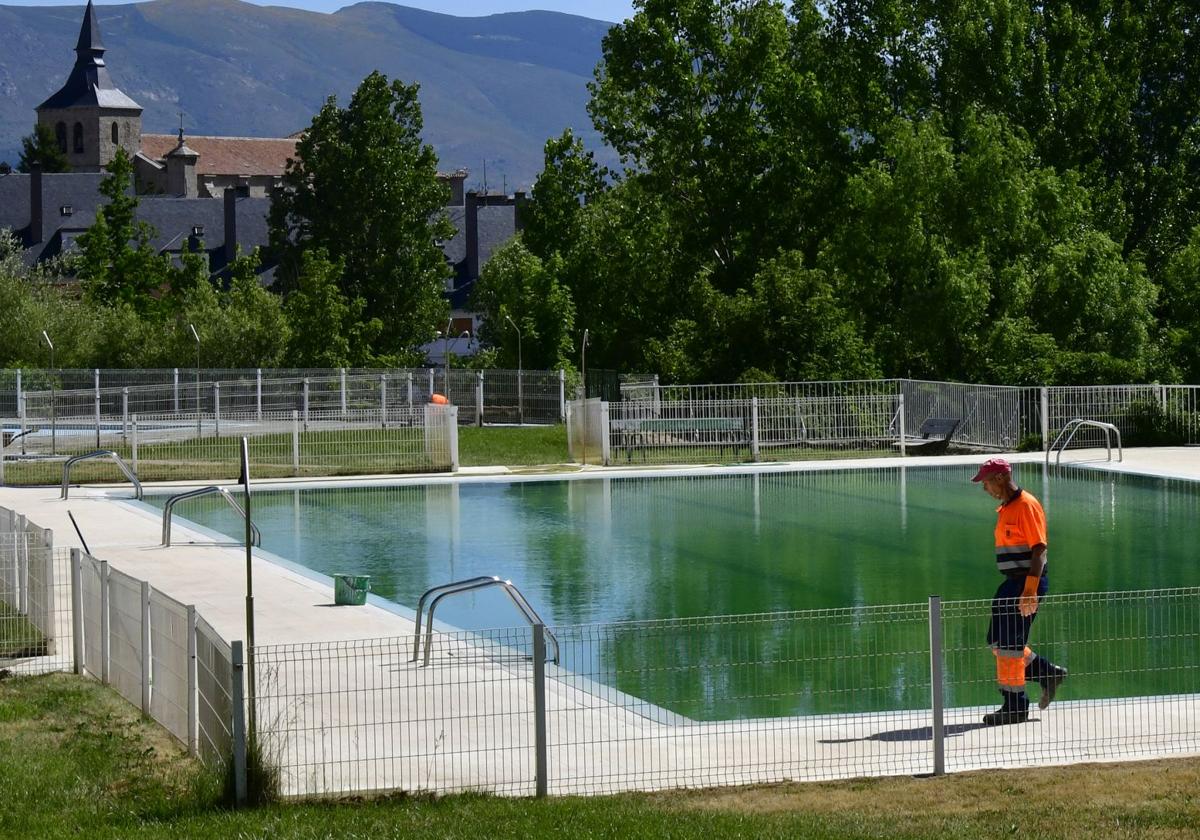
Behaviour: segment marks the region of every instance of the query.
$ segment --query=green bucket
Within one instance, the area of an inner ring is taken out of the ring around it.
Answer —
[[[334,574],[334,599],[336,605],[365,605],[367,595],[370,589],[370,580],[369,576]]]

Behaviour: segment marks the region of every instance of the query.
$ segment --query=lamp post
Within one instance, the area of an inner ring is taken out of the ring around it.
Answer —
[[[54,361],[55,348],[46,330],[42,330],[42,334],[49,348],[50,354],[51,386],[51,433],[52,455],[56,455],[56,375]]]
[[[195,387],[195,405],[197,424],[197,438],[200,439],[202,432],[201,427],[200,404],[200,339],[197,331],[193,324],[188,324],[196,343]]]
[[[582,399],[587,400],[586,381],[586,350],[588,345],[589,335],[589,330],[585,328],[582,339],[581,346],[581,375]]]
[[[506,313],[505,317],[517,333],[518,339],[518,403],[519,425],[523,425],[523,388],[522,384],[523,374],[522,349],[521,350],[522,338],[521,331],[513,319]]]

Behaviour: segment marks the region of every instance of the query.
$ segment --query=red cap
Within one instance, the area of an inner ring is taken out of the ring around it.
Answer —
[[[994,458],[986,461],[979,469],[977,473],[972,479],[973,482],[980,482],[989,477],[995,475],[1010,475],[1012,470],[1008,461],[1002,458]]]

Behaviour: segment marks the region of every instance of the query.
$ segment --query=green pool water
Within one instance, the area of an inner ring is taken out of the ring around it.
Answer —
[[[999,581],[991,546],[996,503],[969,481],[972,468],[947,467],[468,484],[256,492],[253,512],[267,550],[320,572],[371,575],[373,592],[411,607],[431,585],[478,575],[499,575],[515,582],[549,625],[560,626],[564,668],[689,717],[701,719],[924,707],[929,693],[927,595],[948,599],[989,599]],[[1018,481],[1044,501],[1049,521],[1051,593],[1107,592],[1195,586],[1198,582],[1194,545],[1200,532],[1200,484],[1075,470],[1048,474],[1030,464],[1018,468]],[[1072,667],[1071,697],[1196,692],[1200,625],[1195,598],[1159,600],[1100,598],[1047,607],[1034,627],[1050,654]],[[987,604],[949,607],[945,623],[950,702],[959,704],[992,702],[992,662],[983,644]],[[439,608],[438,619],[468,629],[519,626],[520,619],[500,593],[492,591],[452,598]],[[235,537],[242,526],[218,498],[191,502],[177,514]],[[828,614],[662,624],[654,620],[818,609]],[[1151,646],[1161,667],[1131,668],[1114,651],[1134,656]],[[879,606],[917,603],[920,610],[879,610]],[[574,627],[632,621],[617,627]]]

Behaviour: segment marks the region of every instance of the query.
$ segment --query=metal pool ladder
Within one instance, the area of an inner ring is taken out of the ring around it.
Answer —
[[[162,547],[171,547],[171,532],[173,509],[178,502],[213,494],[220,494],[238,514],[245,520],[247,516],[244,509],[225,488],[217,486],[210,486],[178,494],[170,497],[164,505],[162,525]],[[262,540],[260,531],[254,523],[250,522],[253,545],[260,546]]]
[[[492,587],[501,587],[530,625],[540,624],[544,626],[544,622],[511,580],[503,580],[497,576],[480,576],[436,586],[423,593],[419,599],[416,611],[413,654],[410,662],[416,662],[419,657],[421,638],[421,622],[425,605],[429,600],[429,607],[426,619],[424,665],[428,665],[431,660],[434,613],[440,601],[451,595]],[[559,643],[555,636],[547,629],[545,633],[547,639],[553,646],[553,662],[558,665],[560,656]]]
[[[1111,462],[1112,458],[1112,434],[1116,436],[1118,455],[1118,462],[1123,462],[1123,451],[1120,431],[1114,424],[1087,419],[1077,418],[1071,420],[1065,425],[1046,452],[1045,460],[1048,467],[1051,452],[1056,452],[1056,467],[1060,465],[1062,451],[1067,448],[1078,430],[1085,427],[1100,429],[1104,431],[1107,451],[1107,460]],[[1066,441],[1059,445],[1064,435],[1066,435]]]
[[[139,500],[143,498],[142,486],[135,473],[116,452],[109,450],[98,450],[71,457],[66,460],[64,464],[60,499],[68,499],[70,471],[73,465],[78,462],[105,457],[110,457],[134,486],[136,496]]]

